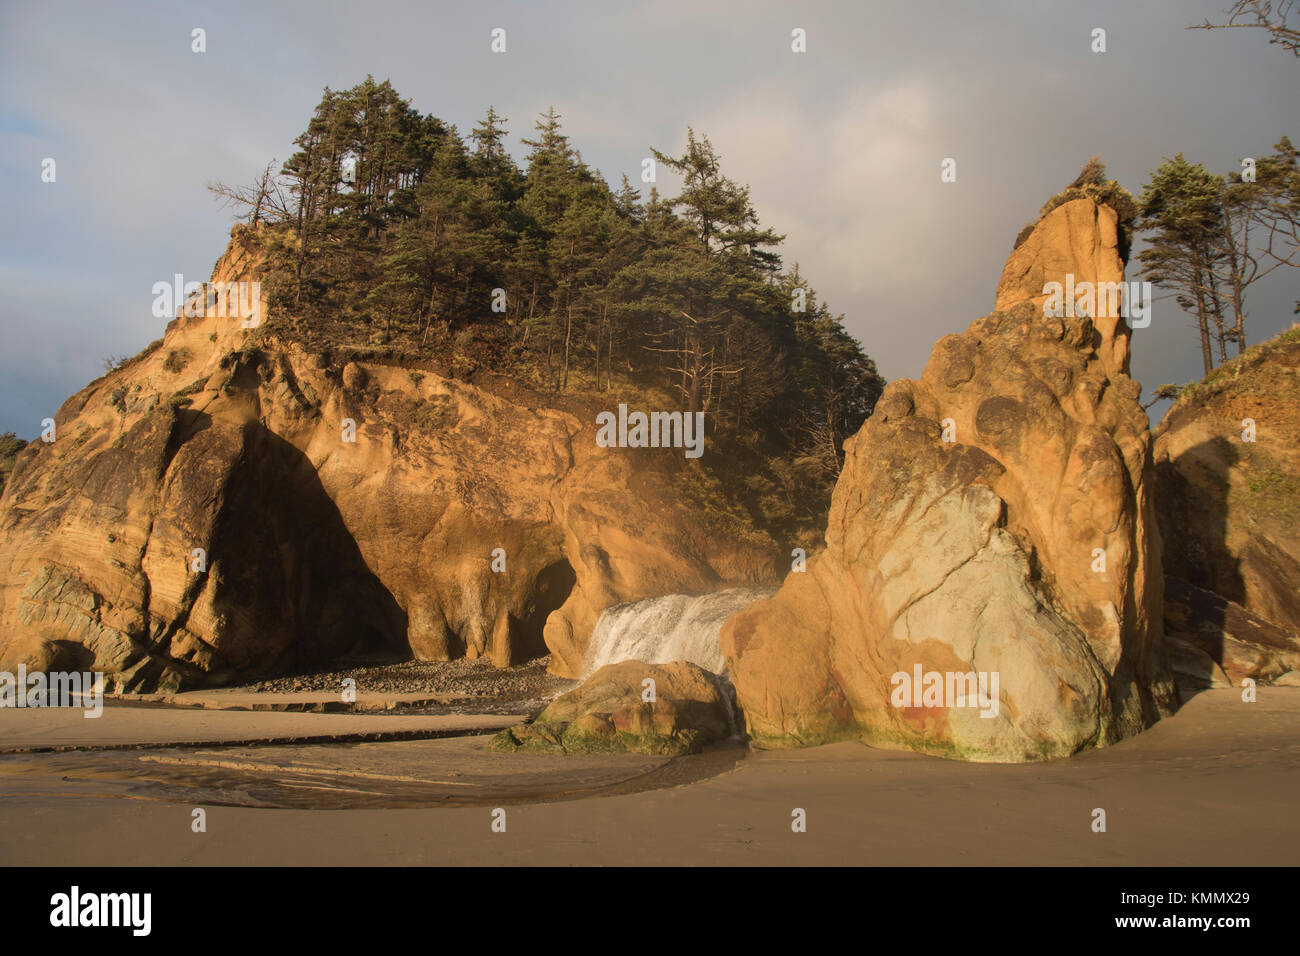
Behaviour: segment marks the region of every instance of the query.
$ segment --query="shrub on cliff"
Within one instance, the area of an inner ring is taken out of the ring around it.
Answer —
[[[1122,243],[1122,251],[1126,254],[1131,229],[1138,213],[1138,205],[1133,195],[1116,180],[1106,178],[1106,168],[1097,155],[1088,160],[1075,180],[1063,190],[1052,197],[1042,206],[1036,219],[1022,228],[1013,246],[1013,250],[1019,248],[1032,232],[1035,226],[1055,208],[1076,199],[1088,198],[1099,204],[1111,207],[1118,214]]]

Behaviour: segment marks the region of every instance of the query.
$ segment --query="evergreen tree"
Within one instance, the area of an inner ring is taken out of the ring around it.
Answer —
[[[492,107],[466,138],[432,115],[421,115],[386,82],[369,78],[348,91],[326,90],[277,180],[268,174],[254,189],[230,192],[270,211],[262,231],[271,252],[272,323],[311,344],[373,347],[437,356],[454,370],[482,365],[555,390],[674,388],[685,411],[706,411],[711,445],[727,451],[683,478],[690,495],[703,490],[705,511],[802,534],[816,529],[843,458],[843,442],[869,413],[883,384],[869,359],[795,268],[783,274],[777,248],[783,238],[760,224],[746,189],[727,178],[709,140],[690,131],[682,156],[654,155],[684,181],[679,195],[665,200],[652,185],[644,202],[625,174],[615,192],[573,147],[553,106],[539,117],[522,171],[506,150],[506,121]],[[753,493],[747,503],[721,503],[716,491],[726,472]],[[794,288],[805,291],[805,311],[790,308]],[[507,292],[504,316],[491,307],[499,289]]]
[[[714,400],[720,398],[724,378],[741,374],[743,367],[729,361],[724,344],[726,326],[738,315],[771,313],[777,300],[768,281],[780,266],[779,256],[764,247],[777,245],[784,237],[760,228],[747,191],[721,174],[720,162],[706,136],[698,139],[690,128],[685,154],[673,158],[653,149],[657,161],[683,176],[683,192],[666,206],[682,220],[676,240],[656,245],[627,277],[643,290],[643,304],[670,318],[671,326],[657,329],[655,349],[673,356],[671,370],[679,376],[679,387],[689,412],[713,410]]]
[[[1207,375],[1214,367],[1211,337],[1211,322],[1222,332],[1223,324],[1214,270],[1220,254],[1215,244],[1222,231],[1221,185],[1219,179],[1199,164],[1189,163],[1180,152],[1173,160],[1166,159],[1152,175],[1139,200],[1138,229],[1151,234],[1148,247],[1139,254],[1143,276],[1173,291],[1180,306],[1196,317],[1200,337],[1204,370]],[[1225,349],[1220,335],[1220,357]]]
[[[1276,153],[1258,160],[1253,181],[1247,181],[1240,172],[1233,171],[1223,180],[1221,198],[1223,214],[1222,231],[1219,240],[1224,285],[1234,321],[1231,337],[1236,342],[1238,354],[1247,347],[1245,325],[1245,294],[1250,286],[1283,265],[1300,265],[1300,170],[1297,163],[1297,152],[1285,135],[1274,148]]]
[[[1246,178],[1238,171],[1222,178],[1178,154],[1173,160],[1165,160],[1153,174],[1141,198],[1139,228],[1150,234],[1150,247],[1139,254],[1144,276],[1174,291],[1179,304],[1197,317],[1205,374],[1214,368],[1213,344],[1217,341],[1219,362],[1227,360],[1227,342],[1235,342],[1238,355],[1247,347],[1245,295],[1251,285],[1285,265],[1300,265],[1300,175],[1295,148],[1284,136],[1271,155],[1258,159],[1253,177]]]

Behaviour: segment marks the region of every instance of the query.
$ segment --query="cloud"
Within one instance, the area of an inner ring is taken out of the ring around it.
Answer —
[[[1178,151],[1221,171],[1300,129],[1294,60],[1246,31],[1186,31],[1185,25],[1219,13],[1224,0],[1192,0],[1173,8],[1114,0],[1049,10],[1027,3],[828,2],[798,7],[776,2],[669,0],[637,4],[483,2],[472,6],[372,0],[361,18],[351,3],[160,2],[112,5],[70,2],[0,5],[0,240],[0,429],[33,434],[31,410],[55,405],[98,373],[102,356],[135,352],[163,332],[148,310],[150,284],[178,272],[203,278],[224,247],[231,221],[202,188],[208,180],[247,181],[271,156],[285,160],[325,86],[346,87],[371,74],[391,78],[401,95],[467,131],[491,103],[509,115],[513,154],[521,157],[536,114],[554,103],[576,148],[615,185],[623,171],[635,179],[648,146],[679,151],[688,125],[712,138],[730,178],[749,184],[762,222],[788,236],[783,248],[891,378],[918,375],[934,341],[988,310],[1003,261],[1020,226],[1096,152],[1134,190],[1163,157]],[[1170,304],[1135,344],[1134,371],[1149,384],[1200,377],[1195,336]],[[1290,323],[1296,276],[1283,270],[1254,290],[1249,305],[1255,342]],[[490,55],[488,30],[500,24],[509,30],[509,54]],[[1088,51],[1091,27],[1107,27],[1109,50],[1101,59]],[[796,25],[808,30],[808,54],[791,53],[788,32]],[[58,184],[39,182],[40,159],[58,159]],[[939,160],[957,158],[958,183],[939,183]],[[208,29],[208,54],[190,52],[190,29]]]
[[[857,296],[867,287],[910,286],[922,279],[926,264],[910,253],[882,224],[909,220],[919,230],[942,228],[944,204],[936,188],[939,156],[934,149],[932,96],[922,82],[914,80],[884,89],[858,86],[818,113],[809,112],[795,97],[777,90],[739,97],[700,121],[723,157],[729,176],[751,185],[751,195],[763,220],[786,234],[790,254],[836,283],[843,291]],[[919,157],[933,156],[931,164]]]

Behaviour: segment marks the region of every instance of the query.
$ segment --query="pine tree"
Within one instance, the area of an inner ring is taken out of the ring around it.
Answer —
[[[1218,289],[1215,279],[1215,270],[1220,253],[1217,248],[1218,237],[1222,234],[1221,186],[1218,178],[1199,164],[1189,163],[1179,152],[1173,160],[1166,159],[1152,175],[1139,200],[1140,217],[1137,228],[1151,234],[1148,247],[1139,254],[1143,276],[1173,291],[1181,307],[1195,315],[1200,335],[1204,370],[1207,376],[1214,366],[1210,330],[1211,321],[1222,331],[1224,319],[1218,309]],[[1221,355],[1224,347],[1220,337]]]
[[[644,212],[641,206],[639,191],[632,186],[625,172],[622,176],[620,189],[616,192],[614,197],[616,209],[621,216],[630,223],[636,225],[644,221]]]
[[[1285,135],[1274,147],[1276,153],[1258,160],[1253,181],[1246,181],[1240,172],[1234,171],[1223,180],[1221,202],[1223,212],[1222,231],[1219,241],[1224,285],[1235,322],[1230,336],[1236,341],[1238,355],[1247,347],[1245,325],[1245,296],[1248,288],[1283,265],[1300,266],[1300,170],[1297,163],[1297,152]]]
[[[747,189],[726,178],[711,143],[691,130],[682,156],[654,153],[666,169],[683,177],[680,194],[666,199],[652,185],[644,199],[625,174],[614,191],[571,144],[553,107],[540,116],[522,171],[506,151],[506,121],[492,107],[468,136],[401,99],[389,82],[368,78],[348,91],[326,90],[274,186],[288,197],[262,234],[271,252],[272,322],[313,344],[382,345],[395,351],[437,356],[454,370],[479,364],[557,389],[676,388],[684,410],[707,412],[711,445],[727,451],[682,474],[703,485],[703,508],[800,537],[818,527],[843,456],[843,442],[869,414],[883,384],[873,364],[795,267],[783,274],[778,249],[782,237],[760,225]],[[1290,159],[1260,161],[1265,200],[1252,204],[1257,224],[1268,214],[1285,253],[1285,203],[1296,209],[1293,150]],[[1213,312],[1229,302],[1222,241],[1207,240],[1204,298]],[[1108,195],[1116,190],[1097,163],[1073,188]],[[1164,229],[1183,226],[1162,197],[1148,211]],[[723,485],[746,488],[745,503],[718,497]],[[248,195],[257,203],[274,191],[266,176]],[[498,288],[507,292],[504,316],[490,308]],[[805,292],[805,311],[791,309],[796,287]]]
[[[715,411],[715,402],[720,402],[725,377],[740,375],[744,368],[728,360],[725,329],[737,315],[771,313],[777,300],[769,280],[779,268],[780,256],[766,248],[780,243],[784,237],[760,228],[747,191],[721,174],[719,160],[706,136],[699,139],[688,129],[688,146],[682,157],[671,157],[652,149],[657,161],[684,177],[682,193],[659,209],[655,193],[646,216],[651,232],[659,231],[667,241],[657,243],[624,278],[642,291],[642,305],[670,319],[654,333],[656,344],[646,347],[672,357],[671,369],[679,378],[678,385],[688,412]],[[671,211],[680,224],[667,222],[663,213]]]
[[[1296,151],[1284,136],[1271,155],[1257,160],[1253,182],[1234,171],[1224,178],[1184,159],[1181,153],[1156,169],[1141,198],[1141,229],[1151,234],[1150,247],[1139,254],[1144,276],[1173,290],[1180,305],[1197,316],[1206,375],[1214,368],[1211,325],[1221,361],[1228,359],[1226,342],[1235,342],[1238,355],[1247,347],[1245,294],[1253,284],[1284,265],[1300,265],[1300,176]]]

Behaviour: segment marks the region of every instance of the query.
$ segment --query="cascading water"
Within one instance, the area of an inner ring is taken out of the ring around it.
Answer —
[[[720,629],[727,618],[754,603],[777,593],[775,588],[738,587],[701,595],[672,594],[609,607],[604,610],[593,631],[586,654],[583,679],[607,664],[630,660],[661,664],[685,659],[719,676],[725,672],[725,661],[718,643]]]

